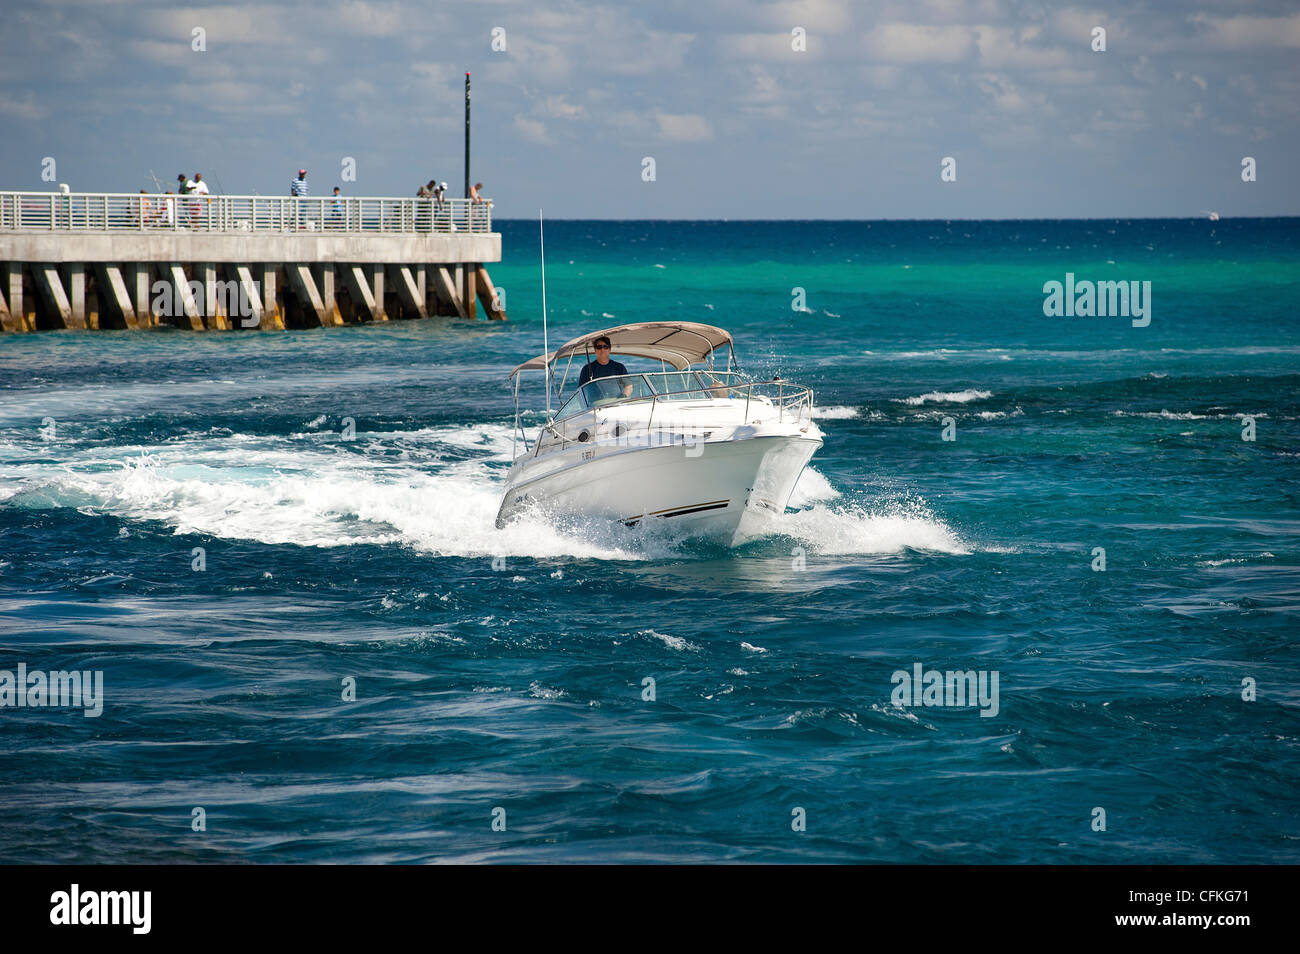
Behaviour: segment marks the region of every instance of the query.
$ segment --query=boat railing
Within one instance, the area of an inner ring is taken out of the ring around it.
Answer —
[[[650,404],[650,412],[644,425],[627,425],[615,436],[622,441],[654,431],[656,414],[660,409],[689,400],[744,400],[743,425],[757,419],[767,419],[774,410],[779,422],[792,421],[806,426],[811,423],[814,395],[812,388],[791,384],[778,377],[768,381],[750,381],[738,372],[698,370],[694,371],[654,372],[607,377],[588,382],[576,391],[544,429],[543,439],[538,441],[537,450],[548,444],[585,442],[591,437],[570,437],[556,426],[586,411],[603,411],[635,404]],[[693,386],[659,389],[652,384],[656,378],[664,386],[675,376],[679,382],[694,380]],[[622,396],[591,398],[592,394],[607,393],[611,388]]]

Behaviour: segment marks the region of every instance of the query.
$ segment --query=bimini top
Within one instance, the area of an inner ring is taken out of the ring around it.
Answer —
[[[587,334],[571,340],[548,354],[537,356],[518,366],[510,373],[512,378],[522,370],[541,370],[553,362],[572,356],[591,352],[591,344],[597,337],[608,336],[611,342],[611,353],[659,360],[670,364],[677,370],[683,370],[705,359],[721,346],[732,347],[732,337],[729,332],[717,327],[693,322],[643,322],[624,325]]]

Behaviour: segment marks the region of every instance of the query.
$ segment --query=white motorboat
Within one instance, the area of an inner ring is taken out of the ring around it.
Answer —
[[[812,418],[813,390],[780,380],[757,382],[738,372],[731,335],[721,328],[690,322],[644,322],[589,333],[515,367],[516,453],[496,522],[499,528],[532,507],[553,515],[596,516],[634,525],[655,517],[684,528],[686,535],[712,537],[733,546],[757,532],[763,514],[783,514],[800,474],[822,443],[822,433]],[[564,399],[530,442],[520,423],[519,388],[521,372],[540,369],[551,387],[561,361],[566,363],[556,394]],[[576,357],[580,368],[594,357],[592,343],[602,335],[611,339],[611,354],[658,363],[658,369],[592,379],[565,395],[564,386]],[[726,349],[726,370],[715,368],[718,351]]]

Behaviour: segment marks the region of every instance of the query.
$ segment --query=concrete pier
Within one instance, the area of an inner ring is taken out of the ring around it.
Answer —
[[[318,327],[437,316],[477,319],[479,303],[489,319],[507,318],[484,264],[501,260],[501,236],[491,230],[491,206],[462,200],[359,198],[288,199],[240,196],[179,196],[0,192],[0,328],[4,333],[56,329],[146,329],[166,325],[197,331]]]

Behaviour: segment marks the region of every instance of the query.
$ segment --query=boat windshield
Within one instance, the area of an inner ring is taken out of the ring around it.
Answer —
[[[709,396],[701,386],[696,374],[690,371],[664,372],[651,375],[652,384],[656,392],[668,400],[694,400],[707,399]]]
[[[642,374],[629,374],[604,377],[589,381],[572,394],[556,415],[556,420],[563,420],[589,409],[601,407],[619,402],[655,398],[655,393]]]
[[[742,387],[740,375],[734,372],[687,371],[657,372],[604,377],[590,381],[573,393],[556,414],[555,420],[562,421],[585,411],[618,403],[650,399],[659,400],[703,400],[738,396],[734,388]]]

